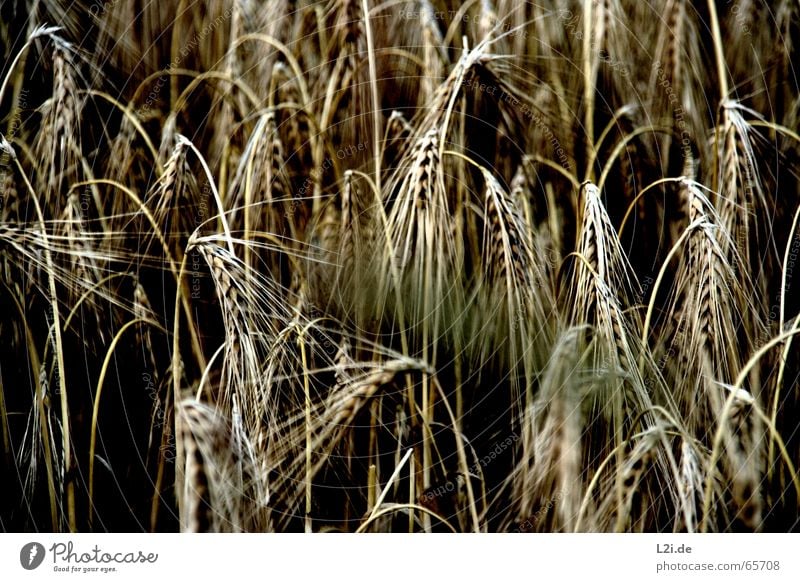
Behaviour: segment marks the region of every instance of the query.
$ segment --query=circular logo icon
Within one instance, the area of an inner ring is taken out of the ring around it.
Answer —
[[[30,542],[23,546],[20,552],[20,562],[23,568],[27,570],[33,570],[41,565],[45,557],[45,549],[42,544],[35,542]]]

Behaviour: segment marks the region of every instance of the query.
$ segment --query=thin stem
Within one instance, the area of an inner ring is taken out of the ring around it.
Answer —
[[[381,115],[379,105],[379,101],[377,83],[377,70],[375,57],[374,40],[370,21],[368,1],[362,0],[362,4],[366,35],[369,68],[370,74],[370,85],[372,96],[373,138],[375,142],[373,146],[375,170],[375,181],[378,191],[381,192],[381,150],[379,141],[381,136],[380,129]]]
[[[716,0],[708,0],[708,5],[712,30],[712,37],[714,45],[715,58],[718,74],[720,93],[720,100],[723,101],[728,98],[729,89],[727,77],[727,69],[725,65],[722,43],[722,39],[716,7]]]

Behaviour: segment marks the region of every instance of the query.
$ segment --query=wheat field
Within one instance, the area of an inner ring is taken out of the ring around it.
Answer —
[[[800,295],[794,273],[800,249],[800,83],[800,3],[796,0],[648,0],[450,1],[16,0],[0,5],[0,157],[0,406],[3,457],[0,531],[460,532],[787,532],[800,530]]]

